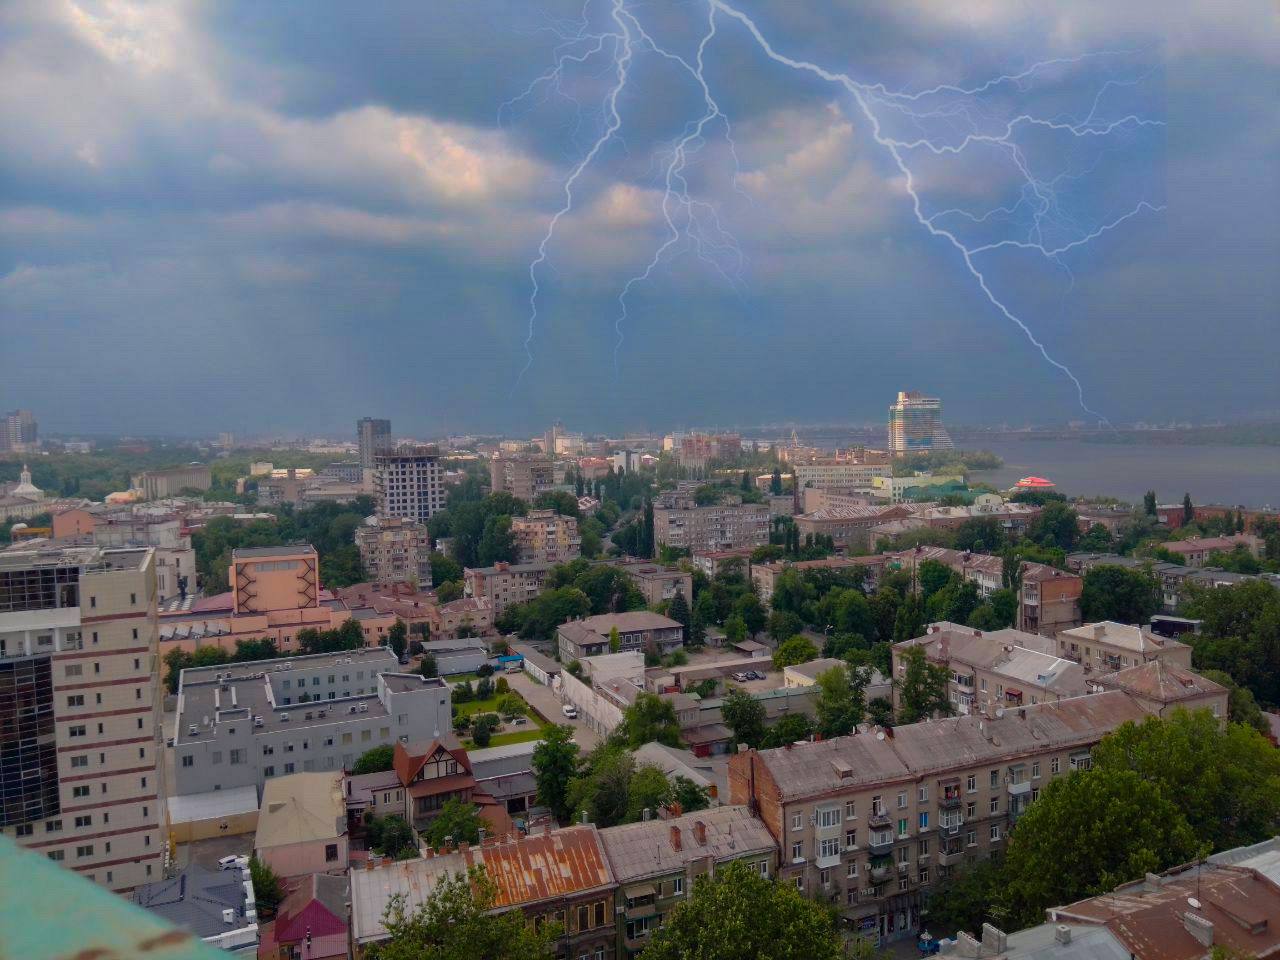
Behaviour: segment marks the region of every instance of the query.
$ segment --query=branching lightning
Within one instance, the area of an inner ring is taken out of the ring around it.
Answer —
[[[702,110],[659,152],[662,234],[645,266],[623,282],[616,302],[614,363],[617,368],[631,292],[650,278],[666,259],[690,252],[711,266],[730,286],[739,287],[744,259],[734,238],[723,226],[718,205],[694,194],[688,171],[713,134],[722,136],[731,157],[736,188],[739,157],[730,122],[706,77],[707,53],[725,21],[738,25],[769,61],[836,86],[850,99],[855,112],[898,173],[916,221],[931,235],[950,244],[992,308],[1018,328],[1043,359],[1072,382],[1081,408],[1101,420],[1106,420],[1087,405],[1083,385],[1070,368],[1053,356],[1024,319],[994,289],[980,261],[999,250],[1029,250],[1071,273],[1061,258],[1144,213],[1163,212],[1164,206],[1144,198],[1104,223],[1082,224],[1062,210],[1059,188],[1088,176],[1097,166],[1044,178],[1029,158],[1022,137],[1037,132],[1099,142],[1144,127],[1163,126],[1163,122],[1134,112],[1103,120],[1103,103],[1111,91],[1140,83],[1147,76],[1109,78],[1098,86],[1084,116],[1044,115],[1029,110],[1001,118],[982,98],[996,92],[1027,93],[1047,71],[1130,57],[1134,51],[1103,51],[1042,61],[969,87],[945,84],[914,92],[895,91],[781,52],[752,18],[727,0],[699,0],[707,12],[694,55],[681,55],[658,41],[626,0],[608,0],[607,25],[592,29],[591,0],[586,0],[580,23],[556,28],[560,41],[552,67],[503,109],[543,91],[571,99],[581,121],[581,102],[565,88],[568,72],[602,58],[609,81],[599,109],[602,127],[563,182],[563,202],[551,218],[529,268],[530,288],[525,374],[532,364],[540,293],[538,271],[546,265],[559,222],[574,211],[576,185],[612,140],[618,140],[623,122],[619,102],[627,93],[633,64],[640,55],[658,57],[695,86]],[[995,150],[1005,157],[1020,182],[1017,201],[978,213],[955,207],[930,212],[922,195],[921,177],[927,181],[920,159],[958,157],[975,149]],[[1025,220],[1025,228],[1009,236],[971,238],[966,229],[1006,227],[1011,234]]]

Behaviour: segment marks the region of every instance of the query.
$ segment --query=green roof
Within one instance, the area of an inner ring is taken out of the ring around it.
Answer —
[[[52,960],[76,956],[93,957],[103,960],[134,960],[140,956],[155,960],[225,960],[227,955],[92,882],[51,862],[47,857],[22,849],[6,838],[0,836],[0,888],[6,892],[0,899],[0,928],[5,956],[21,957],[25,960]]]

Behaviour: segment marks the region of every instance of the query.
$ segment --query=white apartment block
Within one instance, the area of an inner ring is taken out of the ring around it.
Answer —
[[[125,892],[161,877],[164,852],[163,792],[160,767],[155,555],[151,548],[108,550],[93,546],[13,548],[0,553],[0,828],[17,842],[114,891]]]
[[[892,465],[887,463],[866,463],[849,460],[829,458],[808,462],[796,462],[791,467],[799,488],[858,490],[870,491],[876,478],[892,478]]]

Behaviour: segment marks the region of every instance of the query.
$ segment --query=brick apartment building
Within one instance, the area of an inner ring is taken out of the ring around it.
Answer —
[[[532,510],[524,517],[517,516],[511,517],[511,530],[516,546],[519,563],[565,563],[580,556],[581,541],[577,519],[571,516],[563,516],[552,510]]]
[[[532,502],[539,494],[551,490],[555,484],[553,462],[550,456],[526,453],[496,454],[490,462],[491,491],[495,493],[506,492],[526,502]]]
[[[426,525],[397,517],[382,517],[356,528],[354,536],[364,569],[372,582],[382,584],[405,583],[430,584],[430,537]]]
[[[726,494],[719,503],[698,506],[692,485],[682,484],[677,490],[664,493],[654,502],[654,540],[657,545],[687,550],[696,555],[739,548],[753,548],[768,544],[771,520],[770,509],[767,504],[746,504],[735,494]]]
[[[535,563],[515,564],[500,562],[487,568],[465,568],[464,573],[464,591],[466,596],[488,600],[492,607],[494,618],[498,617],[510,604],[525,602],[534,598],[542,591],[548,573],[555,564],[544,561]]]

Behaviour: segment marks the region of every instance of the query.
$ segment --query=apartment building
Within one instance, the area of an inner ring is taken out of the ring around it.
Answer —
[[[921,927],[921,908],[930,891],[963,864],[1001,853],[1010,828],[1050,780],[1091,764],[1091,748],[1126,721],[1140,721],[1148,712],[1125,692],[1109,692],[1010,710],[998,718],[963,716],[776,749],[738,753],[729,760],[730,803],[747,804],[766,826],[780,849],[779,879],[812,896],[830,897],[848,927],[883,943],[913,937]]]
[[[684,642],[684,628],[680,622],[650,611],[628,611],[623,613],[597,615],[561,624],[557,631],[557,643],[561,661],[565,663],[612,652],[644,651],[665,654],[682,647]],[[610,633],[617,629],[620,647],[617,651],[610,651]]]
[[[152,549],[109,550],[81,547],[6,550],[0,554],[0,826],[7,837],[116,892],[125,892],[161,877],[165,836],[160,765],[155,566]]]
[[[182,670],[178,692],[173,794],[189,795],[248,786],[262,787],[271,778],[299,772],[326,772],[350,768],[361,754],[374,747],[392,745],[412,737],[439,736],[451,732],[450,691],[444,680],[403,673],[393,652],[382,646],[331,653]]]
[[[187,465],[162,470],[146,471],[133,479],[133,487],[142,490],[144,499],[149,500],[163,499],[175,496],[186,488],[202,491],[210,489],[212,485],[211,469],[207,464],[192,463]]]
[[[391,431],[390,420],[365,417],[357,421],[357,432],[359,456],[359,465],[362,470],[377,468],[377,456],[392,452]]]
[[[539,494],[551,490],[555,485],[553,461],[550,456],[526,453],[496,454],[490,461],[491,492],[506,492],[527,502],[532,502]]]
[[[743,806],[723,806],[660,821],[655,810],[650,820],[599,830],[600,840],[617,884],[613,912],[616,919],[616,953],[605,954],[628,959],[642,951],[669,912],[687,899],[697,879],[731,863],[742,861],[765,878],[775,875],[778,851],[768,830]]]
[[[870,490],[874,497],[894,503],[899,503],[907,499],[907,491],[917,491],[933,487],[949,487],[964,485],[964,473],[938,474],[920,472],[909,476],[895,477],[891,475],[878,476],[872,482]],[[915,497],[919,499],[918,492]]]
[[[275,778],[264,785],[254,841],[254,854],[282,878],[291,879],[323,873],[345,873],[349,864],[349,847],[345,779],[341,771],[315,773],[299,773]]]
[[[791,468],[795,481],[800,488],[807,488],[870,491],[876,478],[892,478],[892,466],[888,463],[867,462],[842,458],[822,458],[805,462],[794,462]]]
[[[464,573],[464,592],[467,597],[485,599],[491,604],[494,618],[498,617],[510,604],[525,602],[534,598],[543,590],[547,574],[555,564],[544,562],[521,564],[498,563],[491,567],[481,568],[465,568]]]
[[[577,519],[571,516],[563,516],[552,510],[532,510],[524,517],[517,516],[511,517],[511,529],[520,563],[565,563],[580,556],[581,541]]]
[[[1056,637],[1061,631],[1081,626],[1081,598],[1083,590],[1083,578],[1047,565],[1035,563],[1023,563],[1019,575],[1019,601],[1016,625],[1019,630],[1030,633],[1038,633],[1046,637]]]
[[[1163,562],[1154,562],[1149,559],[1109,554],[1077,553],[1067,556],[1067,564],[1070,569],[1083,574],[1102,566],[1117,566],[1130,570],[1147,573],[1156,578],[1161,587],[1163,612],[1175,613],[1190,588],[1217,589],[1255,580],[1264,580],[1280,588],[1280,575],[1267,573],[1253,575],[1236,573],[1209,566],[1195,566]]]
[[[870,542],[870,531],[877,526],[894,521],[906,520],[912,517],[912,510],[905,506],[872,506],[827,507],[794,516],[794,521],[802,538],[810,536],[830,536],[838,549],[866,549]]]
[[[423,524],[445,506],[444,483],[444,471],[438,451],[433,447],[402,447],[397,450],[375,455],[374,485],[379,517],[396,517]]]
[[[121,511],[101,512],[79,509],[66,510],[54,515],[52,522],[52,533],[55,540],[80,543],[91,542],[104,548],[149,547],[154,548],[158,597],[160,603],[172,598],[195,592],[196,569],[195,556],[189,530],[182,516],[177,511],[159,510],[132,506]]]
[[[1157,658],[1107,675],[1099,676],[1088,681],[1089,691],[1121,690],[1142,704],[1149,712],[1159,716],[1165,716],[1177,709],[1192,711],[1206,709],[1225,723],[1228,713],[1229,691],[1223,686],[1185,667],[1166,659]]]
[[[381,584],[404,583],[430,584],[430,537],[426,525],[399,517],[377,517],[357,528],[354,535],[364,569],[372,582]]]
[[[1191,668],[1191,647],[1179,641],[1154,634],[1147,628],[1107,621],[1102,621],[1062,631],[1057,638],[1057,651],[1060,656],[1080,663],[1086,672],[1100,675],[1110,673],[1157,659],[1163,659],[1185,668]]]
[[[692,574],[677,567],[667,566],[649,561],[620,559],[608,562],[624,572],[644,597],[647,606],[654,607],[671,600],[677,593],[681,593],[688,604],[692,605]]]
[[[742,450],[741,437],[737,434],[714,434],[692,433],[678,437],[674,444],[677,460],[681,467],[697,471],[706,471],[714,460],[733,460],[739,456]]]
[[[1166,542],[1160,545],[1165,550],[1182,558],[1189,567],[1201,567],[1206,565],[1212,553],[1219,552],[1228,554],[1241,547],[1254,557],[1260,559],[1263,555],[1265,543],[1261,538],[1252,534],[1243,533],[1227,536],[1200,538]]]
[[[427,899],[442,880],[481,866],[496,885],[495,910],[521,910],[530,921],[555,921],[561,925],[562,936],[553,946],[558,957],[598,960],[614,957],[617,934],[614,913],[614,889],[616,885],[596,827],[583,825],[512,838],[504,837],[428,857],[351,870],[351,938],[357,960],[365,955],[369,945],[389,938],[382,919],[392,896],[403,895],[405,908],[410,914]]]
[[[726,494],[719,503],[698,506],[692,485],[682,484],[677,490],[664,493],[654,502],[654,537],[656,545],[687,550],[695,554],[761,546],[768,544],[771,520],[768,504],[744,504],[737,495]]]
[[[39,448],[38,423],[31,410],[17,409],[0,416],[0,452],[32,452]]]
[[[1056,644],[1053,639],[1010,629],[987,632],[951,623],[930,624],[927,635],[892,645],[893,676],[900,682],[906,671],[903,655],[907,648],[918,646],[924,648],[928,661],[945,666],[950,672],[950,700],[957,713],[994,715],[996,711],[1081,696],[1089,692],[1083,668],[1079,663],[1054,654]],[[899,691],[895,689],[894,698],[897,705]]]

